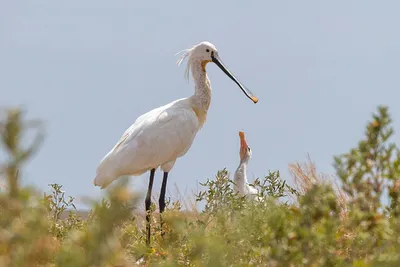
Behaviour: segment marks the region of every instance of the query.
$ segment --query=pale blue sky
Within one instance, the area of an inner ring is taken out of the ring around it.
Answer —
[[[213,177],[218,170],[226,167],[233,173],[239,161],[239,130],[244,130],[253,152],[248,174],[251,179],[265,175],[270,170],[281,170],[283,177],[291,182],[287,170],[288,163],[305,160],[308,152],[320,171],[332,173],[333,155],[345,152],[363,135],[365,123],[378,104],[389,105],[395,124],[399,129],[400,109],[398,105],[400,82],[400,37],[398,33],[400,2],[396,1],[292,1],[91,1],[0,1],[0,106],[21,105],[27,109],[29,118],[42,118],[47,124],[47,138],[41,150],[24,170],[25,181],[47,190],[47,184],[56,182],[64,185],[67,194],[78,196],[100,196],[101,190],[92,184],[96,167],[101,159],[112,147],[129,125],[141,114],[166,103],[193,94],[193,84],[184,81],[184,66],[176,67],[174,53],[206,39],[216,46],[223,61],[260,99],[258,104],[253,104],[217,66],[209,64],[207,68],[213,89],[213,97],[206,124],[197,136],[190,151],[178,161],[170,174],[168,189],[173,194],[175,184],[186,194],[197,188],[197,182]],[[134,178],[137,190],[147,185],[148,174]],[[162,174],[157,171],[154,192],[158,195]]]

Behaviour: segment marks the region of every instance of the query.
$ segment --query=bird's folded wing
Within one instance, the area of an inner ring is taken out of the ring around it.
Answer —
[[[177,158],[185,154],[190,147],[198,129],[198,121],[192,109],[188,109],[183,107],[177,107],[163,110],[136,123],[127,130],[113,149],[111,153],[119,163],[123,169],[130,172],[144,168],[155,167]]]

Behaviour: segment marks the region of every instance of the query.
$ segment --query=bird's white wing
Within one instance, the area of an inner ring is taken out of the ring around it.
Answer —
[[[183,100],[181,99],[174,101],[165,105],[154,109],[145,113],[138,117],[135,121],[122,135],[120,139],[116,145],[117,146],[132,132],[134,128],[135,128],[142,122],[148,119],[151,119],[151,117],[158,116],[160,113],[169,108],[177,102]]]
[[[173,106],[175,107],[180,106],[186,106],[184,105],[185,101],[185,98],[181,98],[181,99],[176,100],[169,103],[165,105],[154,109],[138,117],[135,122],[134,125],[140,123],[145,120],[158,115],[165,110],[170,108]],[[182,104],[183,102],[183,105]]]
[[[170,108],[175,105],[179,105],[184,99],[185,98],[182,98],[169,103],[163,106],[154,109],[145,113],[138,117],[132,125],[125,131],[120,139],[116,145],[116,147],[120,145],[124,139],[128,137],[133,130],[142,122],[152,118],[153,117],[159,116],[162,112],[169,108]]]
[[[175,102],[158,109],[138,118],[134,124],[126,130],[120,140],[101,162],[97,172],[99,173],[103,172],[103,176],[109,177],[97,180],[114,180],[122,175],[139,175],[148,170],[159,166],[184,155],[190,147],[197,132],[199,127],[199,122],[193,110],[183,101]]]

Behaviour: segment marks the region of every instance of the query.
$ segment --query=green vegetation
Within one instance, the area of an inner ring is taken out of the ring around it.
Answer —
[[[234,193],[232,183],[226,170],[219,171],[215,177],[206,181],[196,199],[205,203],[204,210],[182,210],[180,202],[169,202],[163,215],[165,236],[161,237],[158,211],[153,203],[151,248],[146,248],[145,239],[144,215],[137,212],[136,207],[143,206],[136,193],[128,191],[126,177],[111,185],[102,201],[92,201],[92,208],[88,216],[83,218],[75,212],[74,198],[67,198],[60,185],[50,184],[49,193],[40,192],[33,188],[22,186],[21,176],[23,164],[32,157],[44,138],[39,123],[23,121],[23,114],[18,110],[8,110],[0,124],[3,149],[7,156],[1,165],[0,214],[0,266],[133,266],[137,265],[150,266],[400,266],[400,150],[390,139],[393,133],[390,116],[386,107],[379,107],[366,127],[365,135],[359,143],[342,155],[334,157],[335,177],[330,177],[317,173],[314,165],[310,162],[303,164],[296,163],[289,166],[296,186],[292,188],[281,179],[278,171],[255,181],[254,186],[258,188],[261,201],[250,201]],[[22,136],[33,130],[37,137],[30,146],[23,145]]]

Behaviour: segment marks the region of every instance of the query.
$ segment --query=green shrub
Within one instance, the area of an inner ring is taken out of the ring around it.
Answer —
[[[204,204],[204,209],[182,209],[181,201],[169,202],[163,217],[166,235],[160,236],[160,216],[152,216],[152,227],[151,248],[146,248],[144,221],[144,214],[135,208],[143,204],[138,202],[138,195],[128,190],[126,178],[122,178],[107,189],[105,197],[100,201],[91,200],[92,210],[83,218],[76,210],[73,197],[67,197],[60,184],[51,184],[49,194],[21,185],[22,169],[26,161],[31,159],[43,140],[44,134],[40,123],[32,121],[24,122],[22,112],[18,110],[7,110],[0,126],[3,147],[7,155],[1,171],[3,188],[0,192],[0,266],[131,266],[140,265],[163,266],[399,266],[400,257],[400,212],[399,197],[400,153],[395,143],[391,141],[393,130],[387,107],[379,107],[366,127],[365,135],[357,145],[346,153],[334,157],[334,165],[340,186],[317,175],[314,168],[309,172],[303,170],[300,164],[293,165],[297,173],[297,188],[292,188],[280,176],[279,171],[270,171],[266,177],[256,179],[252,185],[259,190],[258,202],[234,193],[232,182],[226,169],[219,171],[214,178],[200,184],[203,188],[195,197],[197,202]],[[36,137],[31,145],[26,147],[22,143],[22,136],[31,130],[36,131]],[[157,214],[157,208],[153,203],[152,211]]]

